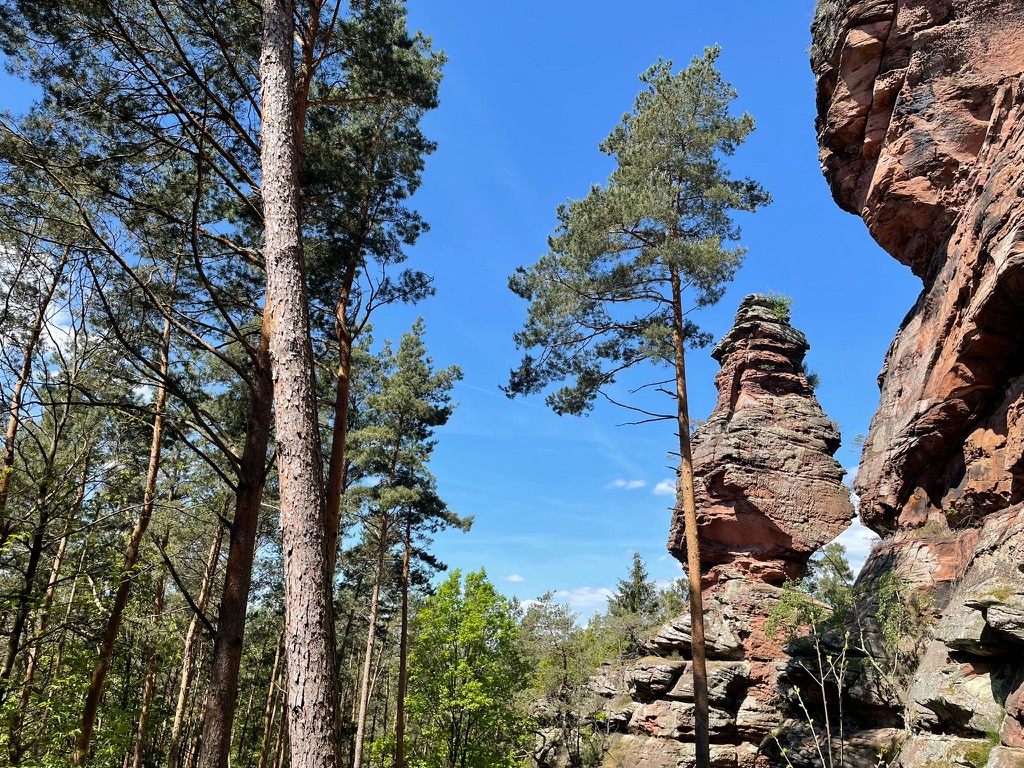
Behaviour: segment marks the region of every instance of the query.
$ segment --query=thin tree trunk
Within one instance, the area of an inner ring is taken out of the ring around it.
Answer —
[[[689,435],[690,431],[686,385],[684,323],[681,296],[681,280],[678,272],[674,268],[671,274],[677,415],[680,458],[678,502],[682,507],[685,531],[691,624],[691,647],[695,710],[695,768],[710,768],[709,705],[707,683],[706,656],[701,579],[701,564],[697,524],[692,457]]]
[[[61,279],[69,258],[69,249],[65,249],[62,255],[35,317],[22,353],[22,364],[13,387],[7,427],[5,437],[3,458],[0,464],[0,549],[5,544],[10,534],[10,525],[6,511],[15,456],[15,443],[20,423],[20,414],[24,389],[31,375],[35,351],[45,324],[47,311]]]
[[[181,743],[190,691],[196,670],[196,662],[202,639],[199,616],[193,616],[188,629],[183,652],[181,676],[167,761],[167,768],[178,768],[181,754]],[[224,527],[218,523],[209,551],[197,605],[200,611],[205,611],[217,569],[223,536]]]
[[[48,627],[60,573],[69,542],[71,533],[76,523],[86,494],[88,475],[90,464],[90,447],[86,446],[84,451],[83,466],[77,494],[71,508],[65,528],[52,563],[49,577],[37,625],[36,634],[37,640],[30,645],[21,699],[15,721],[12,727],[10,737],[12,765],[19,765],[24,752],[24,745],[20,737],[20,732],[24,726],[31,700],[35,679],[40,658],[38,641],[44,636]]]
[[[161,341],[159,383],[157,388],[150,455],[144,490],[142,511],[126,547],[116,595],[106,626],[98,657],[89,686],[84,705],[80,732],[76,740],[74,762],[78,766],[86,765],[89,760],[92,734],[106,677],[125,610],[127,605],[144,535],[152,518],[156,496],[156,489],[161,457],[161,450],[164,433],[164,414],[167,390],[166,383],[169,366],[171,323],[168,318],[164,323]]]
[[[241,730],[235,750],[236,760],[240,759],[245,745],[252,711],[252,707],[257,688],[255,681],[250,686],[250,693],[247,702]]]
[[[276,713],[278,708],[278,673],[284,636],[282,632],[278,640],[277,649],[268,691],[265,712],[263,736],[261,746],[258,768],[266,768],[267,760],[269,756],[269,748],[275,722]]]
[[[278,729],[275,750],[274,768],[283,768],[286,757],[286,752],[285,747],[288,739],[289,729],[287,720],[288,718],[287,695],[282,697],[281,708],[281,715],[280,724]]]
[[[382,513],[373,588],[371,594],[368,618],[368,632],[361,679],[359,706],[356,723],[356,732],[352,768],[362,768],[362,757],[366,732],[366,725],[371,689],[371,677],[373,657],[376,639],[376,628],[379,610],[379,596],[383,577],[385,556],[387,549],[388,522],[386,514]]]
[[[92,530],[89,535],[83,547],[75,573],[71,583],[71,588],[68,598],[63,622],[61,629],[56,651],[48,673],[49,678],[59,674],[62,668],[63,654],[67,636],[67,631],[77,592],[79,578],[84,570],[84,566],[92,541]]]
[[[405,527],[402,569],[400,641],[399,648],[399,669],[397,687],[396,720],[396,745],[395,768],[405,768],[405,704],[407,680],[408,646],[408,608],[411,544],[411,518],[407,518]]]
[[[156,690],[157,664],[159,660],[159,645],[157,634],[161,621],[165,590],[166,569],[161,569],[155,588],[152,624],[153,635],[148,656],[146,673],[131,768],[141,768],[149,746],[148,729],[152,703]],[[170,535],[170,526],[166,526],[161,543],[161,549],[166,550]]]
[[[7,699],[10,678],[17,655],[21,648],[23,636],[35,599],[35,583],[43,551],[46,532],[52,512],[51,486],[61,436],[71,408],[66,404],[59,420],[55,415],[50,444],[45,455],[43,471],[37,490],[34,508],[39,515],[29,546],[29,557],[26,567],[23,587],[18,599],[14,621],[9,635],[7,652],[0,676],[0,702]]]
[[[347,312],[350,294],[355,274],[355,264],[346,268],[342,287],[335,314],[335,330],[340,349],[332,439],[325,496],[325,524],[328,558],[328,573],[333,577],[336,562],[340,525],[340,507],[345,488],[347,469],[346,444],[348,427],[353,341],[353,334],[348,324]]]
[[[247,434],[239,469],[235,511],[232,526],[210,676],[202,722],[203,726],[199,760],[200,768],[227,768],[231,742],[231,731],[237,700],[239,675],[259,516],[264,489],[273,386],[270,374],[268,319],[264,316],[254,373]]]
[[[198,695],[192,697],[186,717],[185,732],[184,738],[186,747],[183,751],[182,760],[183,765],[187,764],[188,768],[196,768],[200,757],[200,746],[198,739],[201,729],[201,722],[197,722],[197,716],[196,711],[202,706]],[[200,652],[197,664],[197,669],[201,669],[205,661],[205,647],[200,643]]]
[[[265,310],[270,319],[282,540],[284,554],[285,634],[290,762],[291,768],[330,768],[337,766],[336,695],[331,585],[327,567],[320,444],[305,269],[301,238],[293,49],[294,24],[292,0],[264,0],[260,70],[262,77],[262,112],[261,153],[267,286]]]

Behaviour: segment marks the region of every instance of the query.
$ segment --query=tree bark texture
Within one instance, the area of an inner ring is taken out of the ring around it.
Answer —
[[[299,214],[298,154],[293,60],[294,12],[291,0],[264,0],[261,55],[262,105],[261,154],[267,284],[265,311],[270,321],[270,351],[272,364],[284,566],[287,717],[291,768],[331,768],[337,765],[336,715],[331,582],[328,574],[322,491],[322,466],[306,283]]]

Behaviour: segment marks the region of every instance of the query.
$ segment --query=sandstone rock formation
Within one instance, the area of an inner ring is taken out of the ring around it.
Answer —
[[[907,719],[911,734],[899,757],[902,766],[1022,764],[1021,651],[1016,632],[1024,584],[1017,567],[1024,552],[1021,504],[1024,494],[1024,218],[1024,0],[819,0],[812,57],[818,92],[818,133],[822,166],[838,205],[863,218],[876,242],[922,279],[923,289],[888,352],[880,378],[881,400],[868,435],[856,482],[862,521],[887,538],[866,566],[862,584],[890,570],[932,598],[939,618],[933,637],[902,701],[892,703]],[[985,735],[999,731],[996,749]]]
[[[881,403],[869,435],[856,484],[862,518],[880,531],[951,520],[955,528],[1024,499],[1024,441],[1019,424],[1024,413],[1024,325],[1018,321],[1024,302],[1024,87],[1024,4],[1018,0],[826,0],[841,16],[832,32],[819,28],[814,67],[818,86],[820,159],[838,205],[863,217],[874,239],[921,278],[925,288],[889,350],[881,376]]]
[[[843,468],[832,458],[841,441],[835,427],[823,414],[802,369],[807,339],[789,324],[784,305],[766,296],[749,296],[740,305],[734,326],[712,353],[723,367],[716,380],[720,396],[715,410],[694,436],[694,463],[704,572],[712,763],[717,768],[748,768],[765,762],[759,746],[783,718],[776,706],[776,681],[789,660],[782,644],[765,630],[771,611],[781,596],[783,579],[803,575],[810,555],[845,529],[854,514],[848,488],[842,484]],[[618,686],[610,672],[595,678],[591,689],[606,699],[602,720],[614,732],[605,764],[629,768],[666,768],[693,764],[694,707],[690,655],[690,618],[688,612],[665,624],[650,641],[653,655],[624,670]],[[681,517],[673,522],[669,550],[685,562]]]
[[[712,414],[693,436],[693,456],[702,563],[709,582],[742,577],[777,584],[803,575],[809,556],[844,530],[854,517],[848,489],[842,482],[844,470],[833,457],[841,442],[836,426],[824,415],[806,379],[802,364],[809,346],[805,336],[789,324],[784,302],[764,296],[748,296],[741,304],[733,327],[711,354],[722,365],[715,382],[720,396]],[[673,517],[668,549],[682,562],[686,562],[682,515]]]

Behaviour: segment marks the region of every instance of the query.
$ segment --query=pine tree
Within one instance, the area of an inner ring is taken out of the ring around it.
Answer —
[[[711,341],[688,316],[689,310],[717,303],[742,260],[744,249],[725,246],[741,234],[732,217],[732,211],[753,211],[771,200],[755,181],[731,179],[724,162],[754,129],[752,116],[730,117],[728,109],[736,94],[715,68],[720,49],[713,46],[675,75],[670,61],[660,60],[640,77],[646,88],[638,94],[633,108],[600,147],[617,161],[606,186],[594,186],[586,197],[558,207],[558,228],[549,241],[550,252],[532,266],[518,269],[510,280],[510,289],[530,303],[525,328],[514,336],[518,347],[527,350],[520,367],[511,372],[508,395],[539,393],[555,382],[570,382],[547,396],[547,403],[559,414],[584,414],[599,396],[639,413],[643,421],[674,420],[678,436],[679,476],[676,507],[684,519],[693,632],[693,667],[696,707],[697,768],[709,766],[708,708],[700,575],[685,364],[685,348]],[[647,361],[671,370],[671,378],[648,383],[672,398],[675,412],[663,413],[625,402],[614,386],[621,372]],[[683,302],[686,291],[692,292],[692,302]]]

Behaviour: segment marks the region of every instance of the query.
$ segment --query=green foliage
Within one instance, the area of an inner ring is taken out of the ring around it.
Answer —
[[[847,9],[849,5],[849,0],[817,0],[814,17],[811,27],[812,37],[811,58],[816,62],[830,55],[837,41]]]
[[[528,738],[528,722],[515,703],[530,680],[530,663],[523,651],[518,624],[519,607],[499,594],[482,570],[465,576],[456,570],[422,606],[414,620],[407,705],[412,746],[409,764],[415,768],[443,768],[454,765],[466,768],[514,768]]]
[[[629,576],[625,579],[620,579],[616,591],[608,600],[608,611],[613,616],[620,616],[626,614],[634,614],[643,619],[649,621],[656,613],[658,604],[657,597],[657,588],[655,582],[649,578],[645,563],[639,553],[634,552],[632,559],[632,564]]]
[[[769,291],[766,297],[768,301],[770,309],[775,319],[781,323],[789,323],[791,318],[791,312],[793,301],[791,296],[773,291]]]
[[[723,161],[744,142],[755,125],[751,115],[730,116],[729,106],[737,94],[714,67],[721,49],[712,46],[675,75],[670,61],[660,60],[640,77],[646,87],[638,94],[634,107],[601,145],[601,150],[617,161],[606,186],[594,186],[587,196],[558,207],[558,229],[549,239],[550,252],[532,266],[519,268],[509,281],[511,290],[530,302],[525,328],[514,336],[518,347],[527,351],[505,390],[509,396],[539,393],[555,382],[570,382],[547,396],[548,405],[559,414],[582,414],[590,409],[599,394],[606,394],[620,372],[645,361],[664,366],[675,364],[674,331],[689,345],[706,345],[711,338],[685,317],[681,289],[692,291],[694,308],[716,304],[741,262],[745,249],[725,247],[741,235],[732,218],[732,211],[754,211],[771,199],[756,181],[731,179]]]
[[[873,587],[877,596],[877,609],[875,616],[895,673],[902,657],[908,654],[916,657],[931,625],[930,618],[934,609],[933,602],[920,594],[917,590],[910,587],[893,571],[888,571],[877,580]]]

